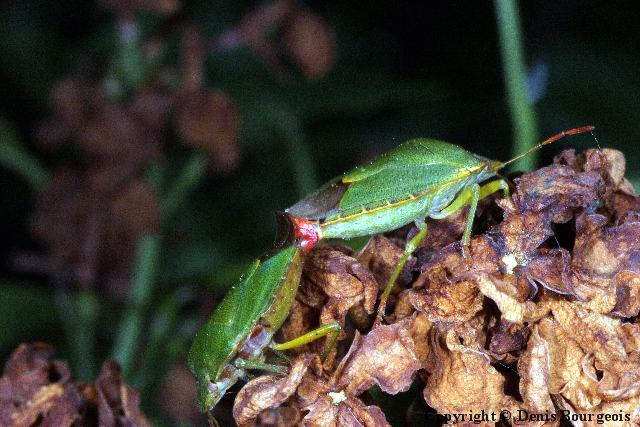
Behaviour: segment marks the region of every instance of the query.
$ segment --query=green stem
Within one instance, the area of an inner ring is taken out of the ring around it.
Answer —
[[[503,60],[505,81],[507,91],[515,142],[514,146],[513,155],[523,152],[537,143],[538,139],[536,119],[533,107],[528,101],[526,91],[526,67],[524,59],[524,52],[521,27],[516,0],[495,0],[497,23],[499,32],[501,51]],[[537,162],[537,154],[532,154],[519,161],[519,167],[526,170],[532,170]]]
[[[303,197],[313,191],[317,185],[317,180],[313,161],[307,145],[304,140],[303,134],[298,123],[290,123],[289,126],[282,126],[281,129],[286,145],[289,151],[290,158],[294,171],[297,192],[299,197]]]
[[[308,146],[305,142],[305,137],[301,122],[297,115],[286,106],[279,103],[273,106],[271,113],[272,115],[271,120],[285,143],[288,150],[291,163],[294,170],[294,177],[296,184],[298,196],[303,197],[315,189],[317,185],[317,178],[314,163]]]
[[[142,330],[146,323],[147,312],[150,304],[156,279],[161,249],[161,234],[153,234],[143,237],[138,243],[137,252],[135,260],[132,287],[132,299],[130,307],[126,310],[118,331],[112,353],[112,357],[119,361],[125,375],[129,375],[133,367],[139,344],[142,338]],[[188,161],[163,199],[162,206],[163,225],[171,218],[203,177],[206,169],[206,156],[201,153],[195,153]],[[163,171],[155,171],[151,180],[158,184],[162,181]]]
[[[80,380],[89,381],[94,377],[97,368],[95,354],[95,334],[99,308],[99,302],[94,294],[85,290],[81,290],[76,294],[62,293],[58,295],[57,302],[58,309],[65,328],[66,337],[75,374]]]
[[[38,160],[25,150],[19,139],[15,130],[8,121],[0,118],[0,165],[12,171],[24,179],[34,191],[41,189],[48,179],[48,173],[42,166]]]
[[[200,182],[204,175],[206,170],[207,158],[204,153],[195,153],[190,158],[181,172],[167,192],[163,200],[162,207],[162,215],[165,222],[173,217],[177,210],[199,182]]]
[[[139,241],[137,249],[132,287],[132,303],[125,313],[119,328],[112,353],[112,357],[119,361],[125,376],[130,373],[133,366],[140,339],[146,311],[151,299],[160,254],[161,240],[159,235],[147,235]]]

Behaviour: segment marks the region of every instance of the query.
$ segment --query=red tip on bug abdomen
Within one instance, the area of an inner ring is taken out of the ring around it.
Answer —
[[[318,220],[309,220],[291,215],[288,216],[293,226],[293,238],[299,242],[300,246],[304,252],[309,252],[321,238],[319,231]]]

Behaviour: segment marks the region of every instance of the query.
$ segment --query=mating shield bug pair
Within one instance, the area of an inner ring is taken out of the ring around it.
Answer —
[[[319,240],[331,238],[346,239],[391,231],[414,221],[420,231],[406,245],[403,255],[390,278],[380,300],[377,321],[382,319],[386,301],[398,276],[409,257],[427,234],[425,218],[442,219],[469,205],[466,225],[461,239],[463,254],[467,251],[478,201],[500,190],[508,195],[509,188],[504,178],[488,181],[507,165],[565,136],[593,131],[592,125],[564,131],[549,138],[516,157],[505,162],[490,160],[467,151],[456,145],[430,139],[413,139],[382,155],[366,165],[360,166],[329,182],[281,214],[286,223],[287,246],[265,261],[256,261],[225,297],[208,322],[197,334],[189,355],[189,364],[198,382],[201,410],[210,412],[231,385],[246,376],[247,370],[256,369],[284,372],[285,367],[265,363],[264,349],[285,350],[338,331],[340,327],[336,324],[325,325],[287,343],[275,344],[271,338],[287,318],[297,291],[302,267],[302,258]]]

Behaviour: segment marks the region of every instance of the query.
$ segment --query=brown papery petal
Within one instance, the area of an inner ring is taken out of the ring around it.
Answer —
[[[430,288],[425,290],[411,290],[409,298],[414,308],[422,313],[431,321],[460,322],[468,320],[481,310],[483,305],[483,296],[478,289],[475,283],[470,281],[460,281],[449,285],[434,289]]]
[[[292,363],[289,373],[284,377],[277,375],[266,375],[255,378],[246,384],[240,391],[236,397],[233,408],[233,416],[238,426],[251,426],[258,415],[265,409],[278,407],[290,397],[296,390],[302,379],[306,373],[309,366],[313,360],[314,356],[310,354],[304,354],[298,356]]]
[[[378,385],[385,393],[393,394],[408,390],[417,370],[421,368],[421,364],[416,354],[415,343],[410,330],[415,317],[404,319],[394,324],[377,327],[363,337],[357,334],[348,353],[344,358],[334,374],[335,382],[340,389],[351,395],[358,395],[374,385]]]
[[[483,410],[488,413],[498,413],[505,408],[512,408],[515,403],[514,399],[504,393],[504,378],[490,363],[489,357],[474,350],[464,351],[452,351],[447,348],[436,335],[433,343],[437,358],[437,367],[429,377],[423,393],[425,399],[428,404],[442,414],[453,414],[468,413],[472,410],[477,413]]]
[[[520,358],[518,364],[518,372],[520,376],[520,393],[524,401],[524,405],[527,411],[538,414],[541,413],[554,414],[556,411],[551,398],[549,390],[550,374],[549,369],[551,362],[548,343],[540,337],[537,326],[535,326],[530,336],[525,353]]]
[[[314,80],[321,78],[331,69],[335,61],[335,51],[336,47],[335,36],[331,27],[319,16],[307,8],[299,8],[294,13],[284,32],[283,41],[285,46],[295,62],[307,78]]]
[[[310,412],[303,418],[303,425],[307,427],[385,427],[389,426],[383,413],[377,406],[366,406],[363,402],[356,398],[352,397],[347,397],[345,401],[336,404],[329,396],[325,395],[313,404],[306,408]]]
[[[363,303],[367,313],[372,313],[378,288],[378,284],[370,271],[363,266],[354,258],[327,246],[321,246],[314,250],[305,263],[304,272],[305,276],[318,287],[322,289],[329,298],[322,310],[321,323],[328,323],[334,320],[343,323],[345,315],[352,306]]]

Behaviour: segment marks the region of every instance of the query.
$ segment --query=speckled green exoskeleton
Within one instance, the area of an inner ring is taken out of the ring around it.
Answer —
[[[499,190],[508,193],[508,184],[501,178],[485,183],[507,165],[548,144],[565,136],[593,131],[592,125],[564,131],[549,138],[509,161],[503,162],[488,159],[465,150],[459,146],[432,139],[413,139],[382,155],[366,165],[360,166],[329,182],[316,191],[286,210],[281,216],[287,238],[299,240],[303,250],[308,251],[321,239],[333,238],[346,239],[391,231],[412,222],[418,227],[419,231],[409,242],[382,295],[378,311],[378,322],[384,314],[385,303],[399,274],[411,253],[416,249],[427,233],[426,218],[441,219],[453,214],[465,206],[469,206],[469,211],[461,241],[463,254],[467,257],[473,222],[479,200]]]
[[[271,257],[263,261],[255,261],[237,284],[233,286],[218,306],[208,321],[199,331],[194,339],[187,361],[197,381],[200,410],[208,413],[213,421],[212,410],[229,388],[239,380],[247,378],[247,370],[256,369],[284,373],[287,367],[265,363],[265,349],[271,349],[277,352],[300,346],[331,333],[336,334],[340,328],[337,323],[325,325],[291,341],[278,344],[273,342],[272,337],[288,316],[297,291],[302,269],[302,252],[297,243],[281,250]]]

